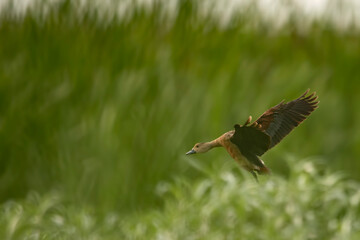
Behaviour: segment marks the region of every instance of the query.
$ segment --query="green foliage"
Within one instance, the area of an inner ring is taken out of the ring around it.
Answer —
[[[9,201],[1,207],[0,233],[1,239],[119,239],[119,232],[116,231],[115,224],[118,224],[119,220],[117,215],[109,215],[103,219],[98,215],[94,215],[94,210],[84,206],[78,207],[71,205],[64,205],[64,200],[57,192],[51,192],[41,197],[35,193],[30,193],[25,201],[19,202]]]
[[[262,157],[274,172],[270,185],[274,184],[274,195],[277,190],[278,176],[288,177],[291,168],[285,160],[289,152],[301,159],[316,154],[325,159],[327,168],[345,171],[354,179],[359,180],[360,132],[360,94],[360,55],[359,34],[355,32],[339,33],[330,26],[315,24],[305,34],[290,24],[276,32],[267,27],[252,28],[250,16],[242,15],[232,20],[228,27],[222,28],[215,22],[198,16],[199,11],[193,1],[183,1],[170,21],[157,4],[150,12],[140,7],[125,19],[103,18],[94,12],[85,9],[82,15],[66,0],[44,16],[29,12],[21,19],[9,13],[0,16],[0,202],[19,199],[21,207],[28,208],[20,200],[33,190],[42,196],[39,201],[45,201],[47,194],[55,189],[76,211],[64,205],[63,214],[69,214],[70,227],[77,217],[79,206],[88,206],[101,214],[111,211],[132,214],[165,205],[164,219],[169,216],[167,205],[163,198],[154,193],[159,182],[170,181],[177,175],[190,185],[199,181],[200,175],[185,159],[202,162],[215,172],[226,164],[236,165],[224,151],[219,149],[191,158],[183,156],[196,142],[210,140],[231,129],[235,123],[243,123],[250,114],[255,117],[283,99],[290,100],[300,95],[308,88],[318,93],[321,102],[318,110],[280,144]],[[272,224],[265,215],[264,220],[250,219],[250,223]],[[273,202],[270,195],[253,195],[261,201],[267,196],[269,204]],[[135,220],[124,226],[124,235],[135,224]],[[289,182],[288,190],[296,187],[296,179]],[[150,235],[156,234],[149,224],[146,228]],[[208,226],[221,225],[215,219]],[[261,231],[275,231],[277,225]],[[228,218],[219,210],[219,219]],[[288,203],[277,203],[277,210]],[[32,210],[25,210],[29,217],[30,222]],[[194,226],[200,226],[199,220],[194,220]],[[170,230],[171,225],[161,227]],[[302,225],[309,220],[304,217]],[[225,173],[213,173],[220,176]],[[244,188],[240,182],[238,188]],[[317,197],[317,192],[310,196]]]
[[[260,184],[256,183],[250,174],[242,176],[238,170],[229,164],[216,171],[212,171],[201,165],[193,165],[201,171],[202,177],[195,181],[189,181],[184,178],[179,178],[169,183],[160,183],[157,188],[157,192],[164,200],[166,204],[162,210],[151,210],[126,216],[122,216],[117,213],[109,213],[104,216],[99,215],[94,207],[83,206],[79,208],[65,202],[58,193],[49,193],[43,196],[31,193],[26,200],[17,202],[9,202],[1,207],[0,222],[0,239],[189,239],[268,239],[274,237],[278,239],[356,239],[360,238],[360,221],[358,217],[360,209],[360,187],[359,183],[347,179],[337,173],[329,173],[322,162],[314,158],[299,161],[298,159],[290,160],[291,170],[288,180],[277,175],[261,177]]]

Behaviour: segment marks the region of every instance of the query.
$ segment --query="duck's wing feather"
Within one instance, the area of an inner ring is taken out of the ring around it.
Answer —
[[[241,152],[246,151],[248,151],[260,156],[268,150],[270,143],[270,139],[269,135],[251,126],[241,126],[238,124],[234,125],[235,131],[233,135],[230,139],[230,141],[238,146]]]
[[[317,97],[315,92],[307,96],[309,89],[298,98],[294,100],[287,103],[282,102],[275,106],[269,109],[260,116],[251,126],[255,127],[255,128],[264,132],[270,136],[270,142],[269,149],[277,144],[288,134],[297,126],[302,122],[317,108],[318,104]]]
[[[235,130],[230,140],[233,143],[237,146],[242,154],[257,166],[263,166],[263,163],[256,156],[260,156],[278,143],[297,126],[303,121],[317,108],[318,102],[315,93],[308,95],[309,90],[308,90],[298,98],[287,103],[282,102],[263,113],[255,122],[250,125],[247,125],[251,119],[250,117],[243,127],[238,124],[234,126]]]
[[[241,126],[237,123],[234,127],[235,129],[234,134],[229,140],[237,146],[242,154],[250,161],[254,164],[260,167],[264,167],[263,162],[256,156],[260,156],[264,153],[269,149],[270,141],[269,135],[251,126]]]

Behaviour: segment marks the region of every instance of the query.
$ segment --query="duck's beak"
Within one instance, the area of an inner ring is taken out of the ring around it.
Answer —
[[[185,154],[188,155],[195,154],[197,152],[193,149],[192,149]]]

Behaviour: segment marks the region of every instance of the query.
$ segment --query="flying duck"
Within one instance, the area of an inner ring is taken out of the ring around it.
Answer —
[[[204,153],[215,147],[224,147],[234,160],[239,163],[241,167],[250,172],[258,182],[257,174],[269,174],[270,171],[259,157],[276,145],[287,135],[310,115],[318,106],[317,96],[315,92],[308,96],[309,89],[298,98],[292,101],[286,103],[282,102],[264,112],[257,120],[250,124],[252,118],[250,115],[244,125],[234,124],[234,130],[229,131],[212,141],[208,142],[196,143],[194,146],[186,155],[198,153]]]

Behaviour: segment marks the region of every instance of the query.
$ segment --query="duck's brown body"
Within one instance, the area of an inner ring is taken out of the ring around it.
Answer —
[[[206,152],[212,148],[221,146],[225,148],[232,158],[236,160],[240,165],[242,167],[253,174],[256,179],[258,179],[256,173],[262,174],[271,172],[270,171],[259,157],[278,143],[297,126],[309,116],[317,107],[318,102],[315,93],[307,96],[308,90],[302,95],[296,99],[287,103],[282,102],[263,113],[256,121],[249,125],[251,121],[251,115],[244,125],[235,124],[235,130],[230,131],[225,133],[216,139],[210,142],[201,143],[197,143],[187,154],[201,153]]]
[[[232,158],[243,168],[250,172],[255,171],[261,174],[264,174],[269,173],[269,169],[265,167],[262,168],[256,165],[251,163],[245,156],[243,156],[239,148],[231,140],[235,132],[235,130],[231,130],[220,136],[219,138],[215,139],[215,140],[220,146],[224,147]]]

